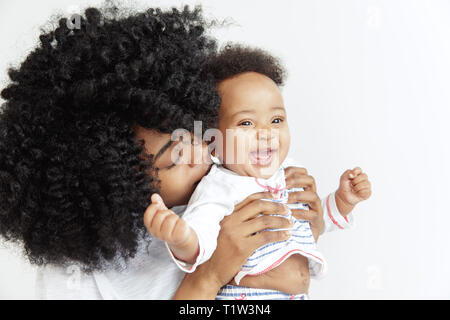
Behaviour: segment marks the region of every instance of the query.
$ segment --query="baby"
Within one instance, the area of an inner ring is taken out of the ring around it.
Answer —
[[[208,260],[215,250],[221,221],[223,217],[233,212],[234,206],[253,193],[269,190],[275,198],[266,200],[284,203],[290,209],[288,217],[291,221],[290,238],[285,241],[268,244],[256,250],[242,267],[235,277],[233,283],[224,287],[219,291],[217,299],[307,299],[307,287],[304,292],[288,293],[270,289],[252,288],[248,281],[245,287],[239,285],[245,277],[261,275],[274,269],[294,255],[302,257],[311,277],[318,278],[326,273],[326,260],[317,247],[308,221],[294,218],[291,213],[309,209],[307,205],[290,200],[290,194],[304,190],[300,188],[286,189],[285,169],[289,167],[299,167],[298,163],[287,157],[290,146],[290,136],[285,108],[279,87],[283,81],[283,71],[278,61],[264,51],[245,48],[238,46],[232,47],[228,46],[212,60],[209,66],[218,82],[217,88],[221,98],[218,125],[223,141],[215,151],[218,162],[212,166],[210,172],[199,183],[190,200],[182,218],[164,215],[158,216],[159,211],[155,211],[150,223],[150,232],[155,236],[165,241],[170,253],[179,267],[186,272],[193,272],[198,265]],[[327,231],[346,228],[352,226],[352,217],[349,213],[355,204],[368,198],[371,192],[370,183],[360,168],[345,171],[341,178],[339,189],[324,200],[324,217]],[[152,196],[152,201],[161,202],[160,198]],[[337,209],[343,214],[336,213]]]

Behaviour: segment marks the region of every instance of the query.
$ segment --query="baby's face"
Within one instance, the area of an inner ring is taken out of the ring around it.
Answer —
[[[221,105],[219,111],[219,129],[224,137],[223,150],[217,150],[217,155],[221,159],[224,166],[240,175],[262,178],[268,178],[272,176],[287,156],[290,144],[290,136],[285,108],[280,90],[273,80],[261,74],[253,72],[247,72],[221,82],[218,87],[221,98]]]

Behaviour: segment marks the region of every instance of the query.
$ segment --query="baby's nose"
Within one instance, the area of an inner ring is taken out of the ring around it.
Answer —
[[[279,135],[279,133],[277,129],[259,129],[258,131],[257,129],[257,134],[256,136],[258,140],[268,140],[266,141],[277,139],[277,138]]]

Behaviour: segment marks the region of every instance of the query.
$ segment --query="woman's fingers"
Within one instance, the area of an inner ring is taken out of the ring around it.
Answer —
[[[311,190],[316,192],[316,186],[314,178],[312,176],[308,175],[306,169],[297,167],[289,167],[285,169],[286,188],[290,189],[291,188],[298,188],[302,187],[306,190]]]
[[[250,254],[255,250],[260,247],[267,244],[275,242],[283,241],[287,240],[290,236],[291,234],[289,231],[285,230],[283,231],[264,231],[252,236],[247,240],[251,250]]]
[[[245,222],[241,225],[244,231],[244,235],[249,236],[255,233],[260,232],[266,229],[289,229],[293,227],[292,221],[286,218],[278,216],[274,216],[264,215]]]
[[[286,205],[270,201],[258,199],[250,202],[244,207],[239,210],[234,212],[233,215],[243,222],[253,218],[260,214],[267,215],[278,214],[283,215],[287,215],[289,211],[288,207]]]
[[[301,167],[294,167],[293,166],[285,168],[285,177],[286,177],[294,173],[298,173],[306,175],[308,174],[306,169]]]
[[[273,197],[273,195],[269,192],[258,192],[260,193],[255,193],[249,196],[235,206],[234,211],[237,211],[246,206],[251,202],[255,200],[264,199],[272,199]]]
[[[293,217],[297,219],[300,219],[310,221],[308,222],[314,221],[315,218],[316,220],[317,214],[316,212],[311,210],[293,209],[292,212]]]
[[[316,192],[311,191],[307,190],[309,191],[305,191],[291,192],[289,195],[288,203],[295,203],[297,202],[304,203],[308,204],[311,209],[316,210],[318,205],[320,205],[320,199],[316,193]]]

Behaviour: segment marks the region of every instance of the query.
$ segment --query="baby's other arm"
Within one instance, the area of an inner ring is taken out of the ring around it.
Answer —
[[[338,189],[335,194],[336,204],[338,209],[342,216],[347,216],[353,209],[356,204],[364,200],[367,200],[371,195],[371,184],[366,173],[363,172],[361,168],[357,167],[352,170],[346,170],[340,178],[340,184]]]
[[[151,198],[152,203],[147,209],[144,215],[144,223],[151,234],[157,238],[166,242],[174,257],[187,263],[191,264],[195,262],[199,254],[199,241],[196,232],[182,219],[172,211],[166,207],[161,197],[157,194],[153,194]]]

